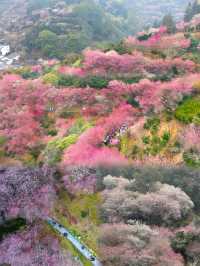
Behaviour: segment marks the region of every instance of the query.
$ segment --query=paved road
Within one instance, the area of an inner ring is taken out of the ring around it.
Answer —
[[[53,219],[48,217],[47,222],[56,230],[64,237],[70,241],[83,256],[90,261],[91,261],[92,265],[97,266],[102,266],[102,264],[98,260],[85,245],[84,245],[74,236],[63,226]]]

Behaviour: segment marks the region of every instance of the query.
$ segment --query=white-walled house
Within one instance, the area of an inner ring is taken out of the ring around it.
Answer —
[[[0,45],[0,51],[2,56],[5,56],[10,53],[10,46],[8,45]]]

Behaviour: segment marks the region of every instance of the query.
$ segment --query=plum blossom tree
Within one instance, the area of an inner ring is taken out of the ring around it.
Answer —
[[[91,167],[99,165],[106,164],[110,165],[111,164],[115,165],[121,162],[122,164],[127,163],[126,159],[120,154],[116,148],[110,148],[104,145],[104,139],[107,133],[108,135],[112,130],[116,131],[119,127],[125,123],[128,123],[134,119],[134,109],[129,105],[122,105],[116,109],[107,117],[99,120],[96,126],[88,130],[80,136],[79,141],[75,144],[70,146],[66,151],[63,160],[62,165],[65,166],[70,165],[83,166],[87,166]]]
[[[193,124],[187,126],[183,133],[180,137],[180,138],[185,150],[187,150],[192,149],[197,151],[200,152],[200,127]]]
[[[42,233],[43,227],[39,225],[34,225],[33,227],[29,226],[25,231],[14,234],[9,236],[3,240],[0,244],[0,264],[8,264],[12,266],[37,266],[39,265],[44,266],[48,265],[57,266],[65,266],[63,265],[72,266],[80,266],[80,263],[76,261],[67,251],[61,248],[58,241],[55,237],[51,236],[46,236]]]
[[[65,75],[75,76],[84,77],[85,75],[86,74],[82,68],[74,67],[65,66],[61,66],[58,70],[59,73]]]
[[[152,229],[148,226],[134,221],[130,221],[131,224],[105,224],[101,226],[100,237],[100,252],[102,256],[102,261],[105,266],[117,265],[121,266],[130,265],[136,265],[141,266],[148,265],[157,266],[161,265],[170,266],[172,265],[181,266],[185,264],[181,255],[175,253],[170,246],[170,242],[169,239],[170,233],[168,230],[162,229],[163,230]]]
[[[190,39],[185,38],[183,31],[176,34],[170,35],[172,34],[167,34],[164,32],[158,32],[154,34],[151,37],[146,40],[139,41],[137,38],[131,36],[126,39],[125,43],[130,47],[145,48],[152,49],[163,50],[165,51],[174,49],[179,50],[185,49],[189,48],[191,43]]]
[[[7,219],[16,217],[20,216],[30,221],[32,221],[37,218],[44,218],[49,215],[54,203],[56,197],[55,190],[51,182],[50,178],[52,174],[50,170],[38,169],[12,167],[10,168],[0,168],[0,202],[1,200],[0,212],[1,216],[0,217],[2,222]]]
[[[18,76],[14,75],[5,75],[0,81],[0,95],[1,99],[0,106],[0,118],[2,122],[0,126],[0,131],[3,135],[7,136],[8,142],[7,148],[9,152],[16,153],[23,153],[31,147],[38,142],[42,135],[41,125],[41,121],[43,117],[48,110],[49,105],[54,106],[57,101],[58,97],[53,89],[46,86],[37,80],[33,81],[28,81],[24,80]]]
[[[142,194],[137,192],[133,192],[129,190],[129,186],[131,183],[125,179],[121,178],[113,178],[113,182],[115,182],[115,186],[108,187],[107,182],[109,177],[106,177],[104,182],[108,188],[103,192],[104,202],[102,208],[102,216],[106,220],[110,222],[116,222],[127,221],[130,219],[139,219],[151,224],[164,225],[177,225],[174,223],[177,223],[188,217],[191,213],[192,209],[194,205],[190,198],[180,189],[170,185],[158,183],[154,185],[153,192]]]
[[[84,52],[85,59],[83,69],[88,73],[102,75],[110,75],[114,74],[117,75],[121,73],[123,75],[128,73],[141,74],[141,75],[147,72],[153,73],[162,74],[174,68],[175,67],[180,70],[184,72],[194,72],[195,68],[195,64],[191,61],[187,60],[185,61],[180,58],[172,59],[165,59],[167,60],[162,59],[154,60],[148,57],[146,57],[140,52],[136,51],[131,54],[127,54],[121,55],[114,51],[110,51],[106,53],[98,50],[88,50]],[[181,43],[181,47],[188,47],[188,40],[179,40],[179,39],[175,42],[179,44]],[[166,40],[162,41],[165,45]],[[169,40],[170,44],[172,40]],[[165,49],[162,46],[161,49]]]

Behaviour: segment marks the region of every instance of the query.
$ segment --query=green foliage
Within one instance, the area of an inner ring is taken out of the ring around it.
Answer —
[[[184,18],[184,21],[189,22],[193,17],[195,15],[199,13],[200,13],[200,4],[198,0],[194,0],[196,1],[193,1],[192,5],[190,1],[189,3],[186,10]]]
[[[71,145],[75,143],[76,143],[78,136],[76,134],[72,134],[68,136],[63,138],[54,140],[49,142],[48,144],[48,148],[52,148],[59,149],[61,151],[63,151]]]
[[[44,151],[44,157],[48,164],[53,165],[57,163],[61,160],[63,152],[66,149],[73,144],[75,144],[77,141],[80,135],[86,130],[91,127],[91,124],[87,122],[83,119],[78,119],[74,125],[68,130],[68,136],[67,136],[63,138],[57,138],[51,141],[47,144],[47,146]]]
[[[189,233],[181,231],[179,232],[177,232],[175,236],[171,239],[171,245],[175,252],[180,253],[185,257],[187,256],[186,251],[189,244],[196,240],[200,240],[199,239],[195,234],[189,232]]]
[[[85,81],[87,85],[93,88],[99,89],[103,88],[106,88],[108,86],[109,80],[106,78],[99,76],[91,76],[87,77]]]
[[[149,130],[153,133],[156,133],[158,131],[160,124],[160,119],[156,117],[152,118],[147,119],[146,123],[144,125],[144,129]]]
[[[82,58],[80,54],[74,53],[68,53],[65,57],[62,63],[65,65],[73,66],[74,67],[80,67],[82,60]]]
[[[109,79],[106,78],[101,76],[94,76],[80,77],[74,76],[68,75],[70,76],[60,75],[58,82],[59,87],[60,86],[75,87],[84,88],[88,86],[93,88],[100,89],[107,87],[108,83],[109,83]]]
[[[53,165],[59,162],[61,162],[60,161],[62,157],[63,151],[71,145],[76,143],[78,136],[75,134],[73,134],[66,137],[60,139],[56,139],[48,143],[46,148],[44,151],[44,155],[45,159],[49,165]]]
[[[81,118],[76,121],[76,122],[68,131],[69,134],[74,134],[81,135],[85,130],[89,129],[92,125],[88,122]]]
[[[105,53],[106,52],[113,50],[117,52],[117,53],[122,55],[123,54],[130,54],[132,52],[130,48],[128,47],[127,46],[124,42],[125,41],[120,41],[120,42],[108,44],[106,46],[104,49]]]
[[[171,33],[175,33],[176,29],[176,27],[173,17],[169,14],[167,15],[165,15],[162,22],[162,25],[167,27],[168,32]]]
[[[121,80],[122,81],[128,84],[138,83],[142,78],[142,76],[134,75],[133,76],[123,77],[113,77],[113,79]]]
[[[56,86],[58,85],[59,81],[59,75],[53,72],[48,72],[50,73],[45,74],[42,79],[44,80],[42,81],[46,84],[50,84]]]
[[[145,41],[149,39],[152,35],[153,34],[145,34],[143,35],[138,37],[138,40],[141,41]]]
[[[1,135],[0,136],[0,147],[2,147],[6,142],[7,138],[5,136]]]
[[[50,131],[55,130],[54,125],[55,123],[55,119],[52,117],[47,116],[49,115],[45,115],[43,118],[42,122],[41,120],[41,125],[44,129],[46,134],[49,134]]]
[[[168,143],[170,139],[170,134],[167,130],[166,133],[165,131],[161,137],[158,136],[154,133],[151,134],[151,136],[143,136],[143,138],[142,139],[145,146],[144,153],[148,155],[152,155],[154,156],[161,152],[166,146]]]
[[[122,37],[122,33],[120,31],[112,21],[110,17],[106,14],[101,6],[90,0],[84,0],[86,1],[81,1],[81,3],[74,8],[74,15],[79,18],[80,21],[84,22],[84,23],[87,29],[88,28],[91,35],[94,40],[99,41],[103,39],[114,39],[114,40],[118,39]]]
[[[124,36],[124,32],[127,28],[122,26],[123,22],[114,18],[114,16],[108,15],[104,8],[93,0],[73,1],[69,1],[65,0],[66,8],[69,8],[69,5],[73,4],[72,12],[61,18],[57,15],[49,17],[48,23],[43,22],[35,23],[34,26],[27,31],[24,43],[28,51],[36,52],[36,56],[40,55],[44,57],[52,58],[55,57],[60,59],[64,59],[67,53],[78,53],[91,44],[104,41],[115,41],[120,39]],[[53,0],[37,0],[35,1],[31,0],[29,7],[29,11],[49,7],[53,8],[57,1]]]
[[[183,157],[184,160],[187,165],[191,167],[200,167],[200,154],[197,152],[193,150],[188,151],[184,152]]]
[[[191,52],[193,52],[197,51],[197,48],[200,42],[198,39],[190,38],[191,44],[189,48],[187,49]]]
[[[60,59],[62,59],[64,56],[67,50],[67,40],[64,35],[61,37],[59,36],[55,33],[49,30],[44,30],[40,31],[35,41],[34,42],[35,48],[40,49],[43,55],[47,57],[52,58],[56,57]]]
[[[192,51],[192,53],[188,53],[184,54],[183,59],[194,61],[195,63],[200,64],[200,55],[199,51]]]
[[[175,112],[175,116],[176,118],[184,123],[189,124],[187,123],[192,123],[194,118],[200,116],[200,99],[198,98],[190,98],[182,102],[178,107]]]
[[[59,86],[74,87],[80,87],[81,83],[81,79],[78,77],[69,75],[69,76],[64,75],[60,75],[59,78],[58,84]]]
[[[5,156],[5,147],[4,147],[6,143],[7,139],[5,136],[0,135],[0,158],[4,156]]]
[[[63,119],[70,118],[74,117],[74,111],[69,109],[70,108],[64,107],[61,111],[59,115],[60,118],[65,118]]]
[[[1,242],[2,238],[8,234],[13,233],[20,229],[22,227],[26,225],[26,220],[25,220],[22,218],[18,218],[10,220],[9,220],[4,223],[1,225],[0,226],[0,240]]]
[[[138,102],[135,98],[134,96],[129,96],[127,100],[127,103],[134,107],[139,108],[139,106],[140,106]]]
[[[20,75],[25,79],[34,79],[39,77],[39,74],[36,72],[32,72],[30,67],[22,67],[20,68],[15,70],[15,73]]]
[[[49,129],[48,131],[48,135],[52,136],[56,136],[58,132],[57,131],[56,129]]]

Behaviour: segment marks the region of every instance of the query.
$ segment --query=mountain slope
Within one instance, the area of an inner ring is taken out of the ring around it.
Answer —
[[[62,59],[66,53],[79,52],[86,47],[103,42],[114,42],[141,29],[145,26],[153,24],[156,20],[160,21],[165,14],[171,12],[178,21],[182,17],[187,4],[189,0],[163,1],[152,0],[150,1],[145,0],[139,1],[121,0],[111,0],[107,1],[103,0],[67,0],[63,1],[49,0],[15,0],[13,1],[2,1],[0,4],[0,10],[1,14],[0,21],[0,30],[1,42],[6,42],[10,44],[12,49],[22,53],[25,57],[30,56],[30,58],[48,57],[51,58],[56,57]]]

